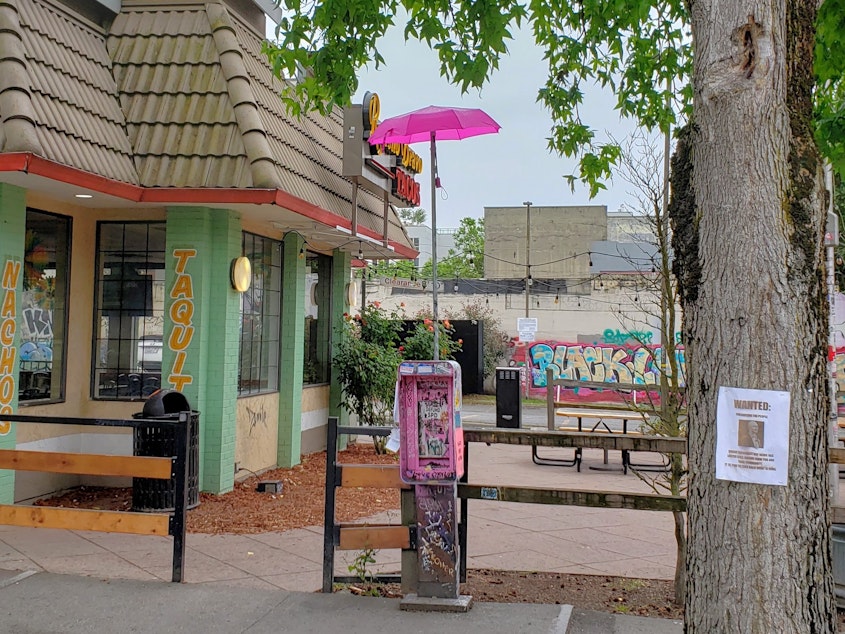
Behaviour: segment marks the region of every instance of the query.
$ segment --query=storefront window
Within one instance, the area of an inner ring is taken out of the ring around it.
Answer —
[[[102,222],[98,224],[97,275],[93,388],[93,397],[101,399],[128,400],[144,398],[161,387],[162,346],[164,327],[164,282],[166,225],[162,222]]]
[[[252,282],[249,289],[241,295],[240,353],[238,386],[239,396],[278,390],[280,325],[281,271],[281,242],[248,233],[243,233],[242,252],[252,262]]]
[[[64,376],[65,344],[71,219],[28,209],[26,213],[26,226],[23,283],[21,306],[19,401],[24,402],[62,399],[64,395]]]
[[[305,321],[304,336],[305,343],[303,383],[308,384],[326,383],[328,379],[330,340],[329,319],[331,276],[331,259],[326,256],[310,253],[306,255]]]

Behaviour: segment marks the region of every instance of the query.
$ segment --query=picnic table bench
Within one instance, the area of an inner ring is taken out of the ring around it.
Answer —
[[[657,386],[585,381],[554,378],[551,369],[547,367],[547,425],[549,430],[579,433],[602,434],[642,435],[640,425],[633,429],[629,429],[629,421],[646,422],[658,412],[654,407],[637,405],[637,394],[654,390]],[[532,461],[538,465],[561,466],[575,466],[580,473],[583,447],[575,447],[573,457],[569,459],[542,457],[538,454],[537,447],[532,446]],[[629,449],[622,449],[622,462],[621,469],[626,475],[629,468],[637,468],[643,470],[663,470],[667,465],[632,463]],[[575,395],[580,389],[601,393],[604,397],[600,401],[576,400]],[[604,465],[590,467],[599,470],[615,469],[617,467],[605,467],[608,463],[608,449],[604,448]],[[574,419],[577,424],[562,426],[558,424],[558,417]],[[621,430],[612,428],[608,421],[621,421]],[[573,394],[568,398],[561,398],[561,390]],[[591,420],[586,424],[585,419]]]
[[[633,420],[642,420],[642,416],[638,412],[626,411],[605,411],[586,408],[555,409],[555,415],[575,419],[578,423],[574,426],[560,426],[554,424],[548,428],[552,430],[609,434],[620,433],[625,435],[643,433],[638,429],[628,429],[628,421]],[[569,459],[542,457],[538,455],[537,446],[532,446],[532,459],[535,464],[553,466],[575,466],[580,473],[582,457],[582,447],[575,447],[573,458]],[[622,449],[622,470],[626,475],[628,469],[631,465],[629,449]],[[607,421],[622,421],[622,431],[612,429]],[[593,465],[591,469],[602,470],[609,470],[617,468]],[[603,465],[608,465],[608,449],[605,448]],[[585,425],[584,418],[595,420]]]

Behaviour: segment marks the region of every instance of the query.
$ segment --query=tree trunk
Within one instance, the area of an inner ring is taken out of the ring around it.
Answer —
[[[821,236],[824,222],[822,167],[811,133],[815,1],[803,0],[697,0],[690,2],[694,44],[694,124],[687,140],[680,141],[673,172],[673,220],[685,322],[689,399],[689,457],[686,633],[760,632],[831,633],[835,631],[831,569],[827,459],[828,384],[826,374],[827,316]],[[788,486],[766,486],[715,479],[717,393],[720,386],[789,391],[790,395]],[[691,149],[692,169],[681,160]]]

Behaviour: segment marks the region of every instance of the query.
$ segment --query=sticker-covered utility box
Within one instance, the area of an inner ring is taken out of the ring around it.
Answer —
[[[398,380],[398,406],[400,437],[400,474],[403,481],[409,484],[439,484],[457,481],[463,474],[463,431],[461,425],[461,376],[459,363],[452,361],[407,361],[400,364]]]

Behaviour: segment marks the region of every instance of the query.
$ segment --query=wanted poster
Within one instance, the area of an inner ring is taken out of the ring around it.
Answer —
[[[719,388],[717,408],[716,465],[716,478],[731,481],[782,486],[786,486],[788,473],[790,394],[784,391],[758,390],[723,386]]]

